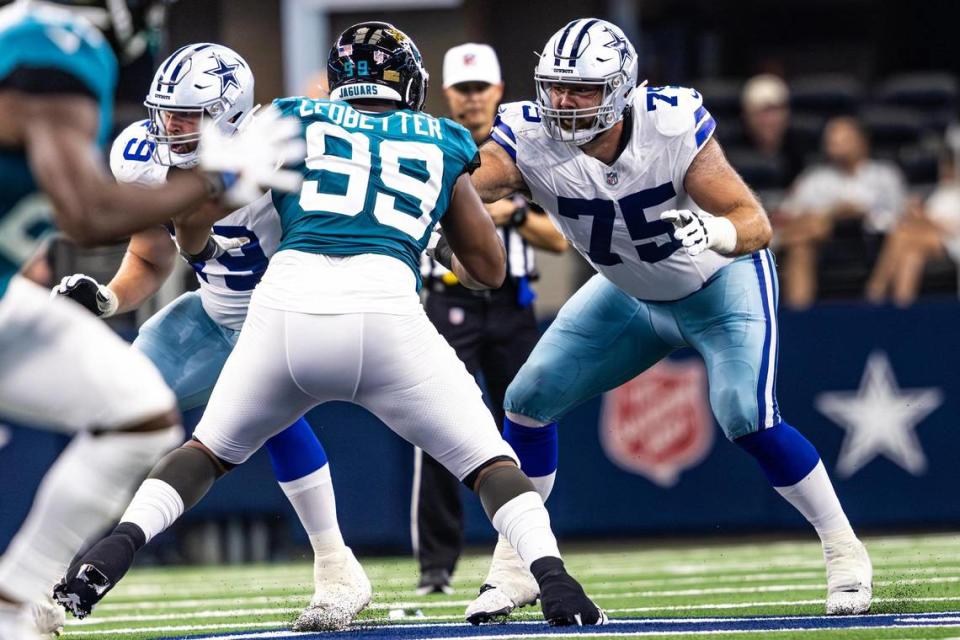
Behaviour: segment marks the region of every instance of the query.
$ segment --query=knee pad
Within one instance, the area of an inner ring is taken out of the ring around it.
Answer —
[[[203,497],[216,480],[229,470],[229,465],[213,458],[211,454],[193,446],[183,446],[171,452],[159,462],[150,474],[148,479],[160,480],[171,486],[179,494],[186,509],[190,508]]]
[[[504,504],[525,493],[536,491],[530,479],[518,468],[512,465],[498,467],[485,474],[480,480],[476,490],[486,513],[492,519],[497,512]]]
[[[461,482],[469,489],[476,492],[477,489],[475,485],[478,478],[485,469],[498,462],[509,462],[516,466],[518,461],[508,456],[497,456],[486,461],[470,472]]]

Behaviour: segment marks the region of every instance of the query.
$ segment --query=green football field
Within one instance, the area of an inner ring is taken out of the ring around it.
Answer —
[[[464,559],[454,580],[454,595],[417,597],[412,593],[417,574],[413,561],[405,558],[360,558],[374,586],[374,601],[354,630],[340,634],[295,635],[284,629],[306,603],[313,588],[311,563],[133,570],[87,620],[68,622],[65,638],[155,639],[194,636],[248,638],[502,638],[573,637],[598,639],[652,636],[668,639],[708,637],[781,639],[864,638],[960,638],[960,533],[865,538],[875,569],[873,615],[840,619],[845,629],[822,628],[839,620],[822,617],[825,581],[820,548],[816,542],[764,541],[735,544],[679,544],[675,546],[646,542],[595,548],[573,547],[565,554],[567,566],[614,621],[609,627],[579,630],[552,630],[540,622],[538,607],[529,607],[513,617],[516,623],[475,628],[461,624],[463,611],[482,580],[488,559],[475,555]]]

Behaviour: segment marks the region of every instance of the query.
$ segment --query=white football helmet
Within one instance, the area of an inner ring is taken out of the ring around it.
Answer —
[[[619,27],[602,19],[585,18],[572,21],[558,31],[547,41],[535,71],[537,98],[543,125],[552,139],[582,145],[621,120],[632,92],[637,85],[638,63],[636,51]],[[579,109],[554,109],[549,89],[556,84],[596,85],[603,88],[599,106]],[[577,126],[577,119],[594,118],[590,126]]]
[[[232,135],[241,121],[253,108],[254,78],[249,66],[241,56],[228,47],[210,43],[197,43],[180,48],[165,60],[158,69],[144,103],[148,109],[150,118],[147,137],[155,143],[154,155],[159,163],[168,166],[191,167],[198,163],[197,147],[203,126],[209,117],[225,134]],[[168,131],[164,121],[164,112],[199,113],[200,118],[195,131],[184,133]]]

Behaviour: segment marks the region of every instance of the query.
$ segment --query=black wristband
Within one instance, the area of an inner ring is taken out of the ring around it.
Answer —
[[[217,253],[218,248],[212,237],[208,237],[206,244],[202,250],[196,254],[191,254],[180,248],[180,255],[189,263],[203,263],[213,258]]]
[[[515,227],[520,227],[524,225],[527,219],[529,210],[524,204],[515,209],[510,218],[510,224]]]

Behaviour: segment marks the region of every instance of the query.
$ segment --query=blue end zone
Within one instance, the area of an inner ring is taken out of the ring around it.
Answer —
[[[960,612],[936,612],[938,613],[886,614],[855,616],[775,616],[670,619],[660,618],[636,619],[613,619],[605,627],[573,628],[553,628],[540,621],[518,622],[496,625],[474,626],[462,623],[412,624],[395,624],[364,628],[356,625],[347,631],[312,634],[286,633],[282,630],[268,630],[198,636],[189,638],[223,638],[233,640],[264,638],[284,640],[405,640],[484,637],[512,637],[524,635],[574,637],[589,630],[593,634],[608,632],[612,635],[640,636],[673,633],[697,633],[775,631],[811,631],[827,629],[856,629],[941,627],[960,628]]]

